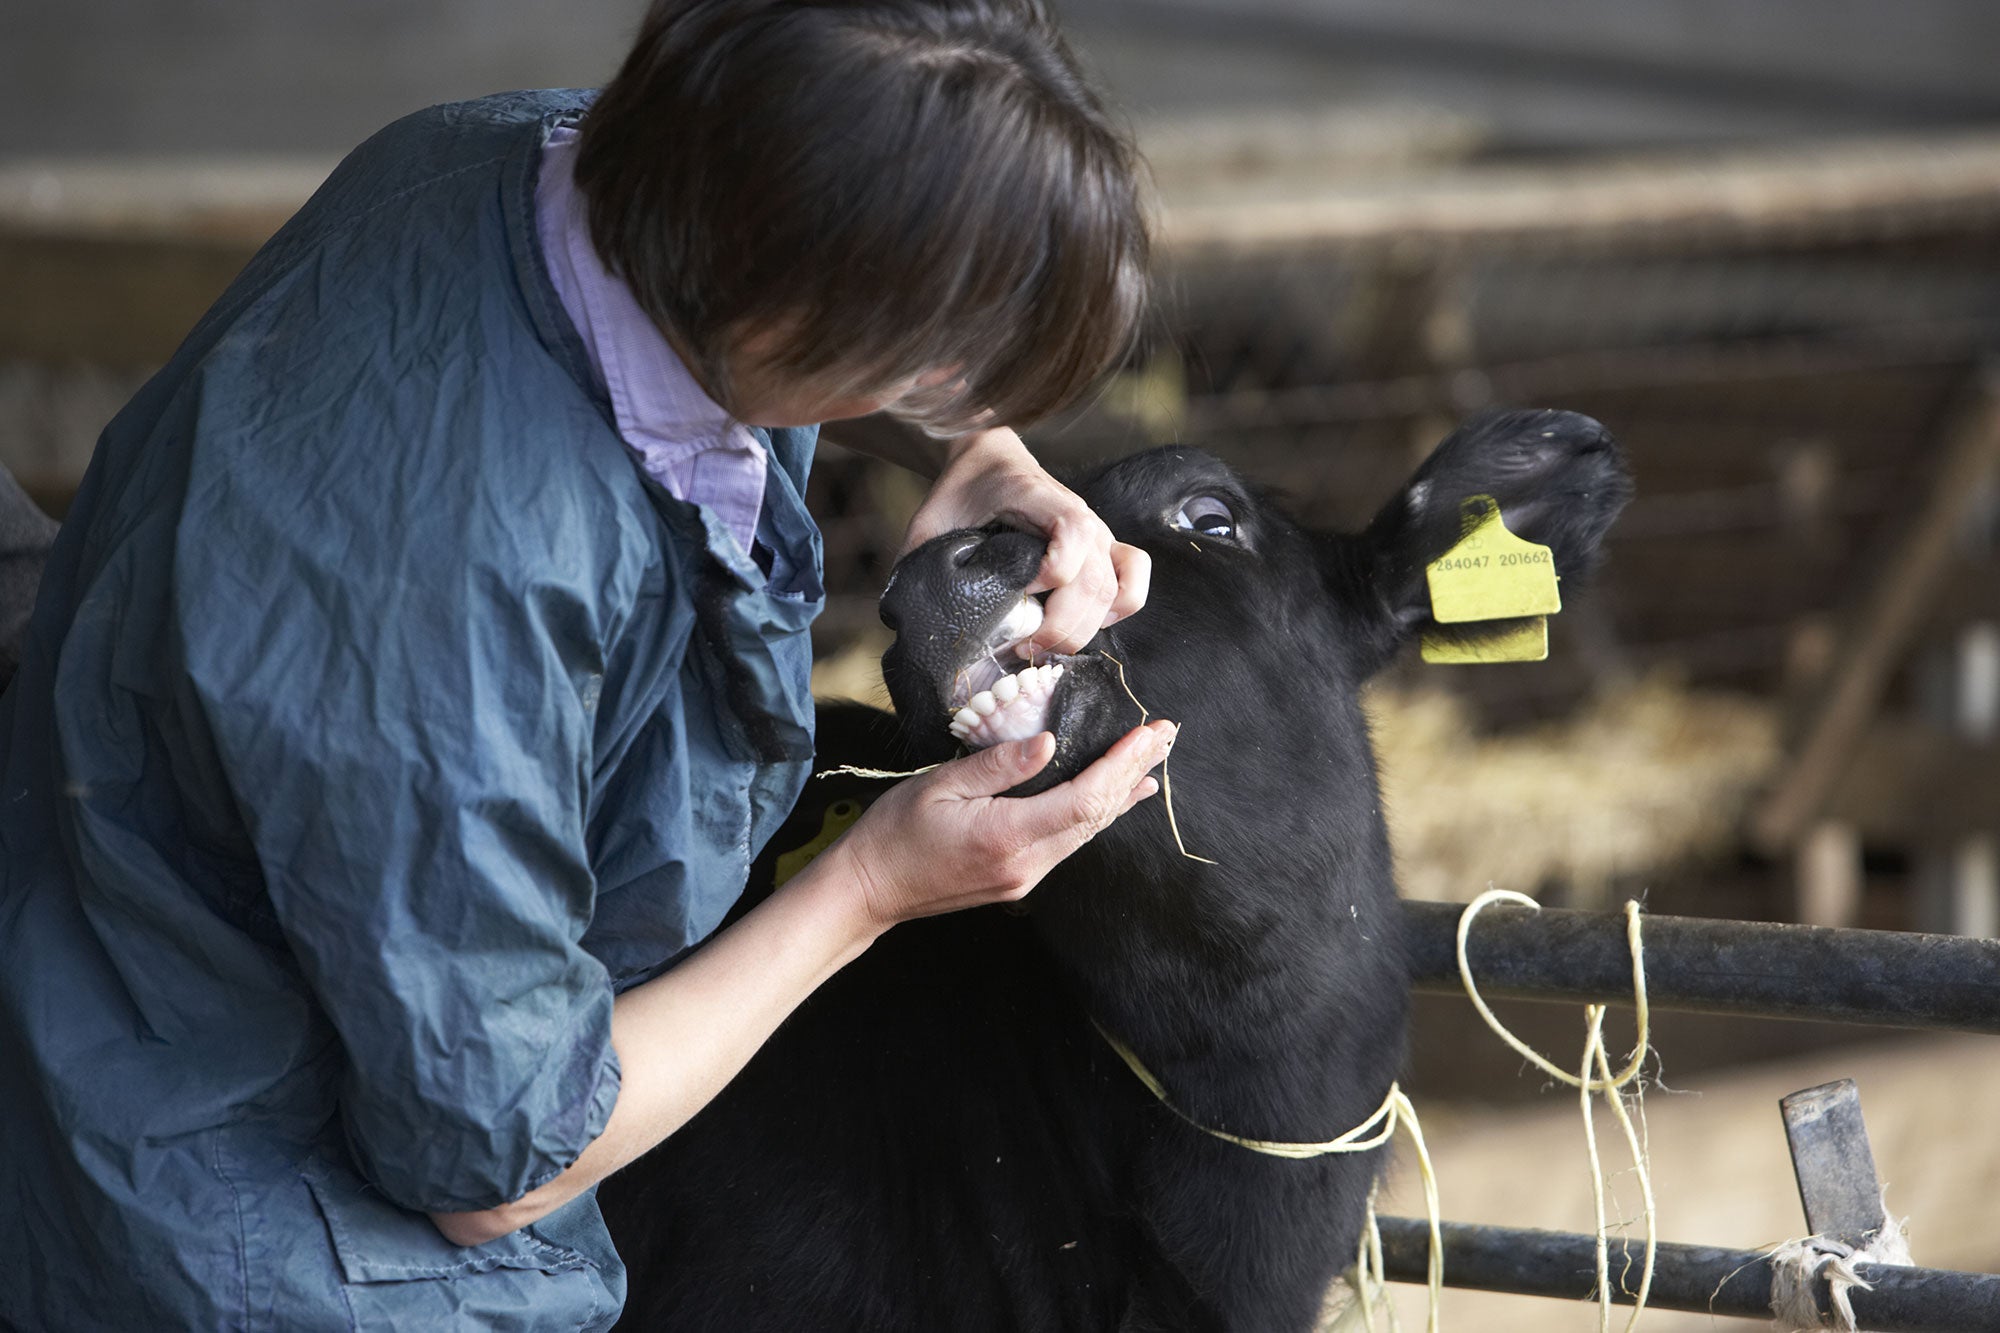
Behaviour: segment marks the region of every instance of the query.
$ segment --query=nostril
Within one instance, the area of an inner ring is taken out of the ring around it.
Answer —
[[[983,536],[975,535],[968,537],[953,546],[949,554],[950,565],[955,568],[961,568],[969,563],[985,540]]]

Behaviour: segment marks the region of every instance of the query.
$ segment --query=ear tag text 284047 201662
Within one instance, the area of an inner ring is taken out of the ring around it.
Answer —
[[[1518,622],[1486,633],[1454,634],[1433,629],[1422,636],[1421,656],[1429,664],[1459,664],[1545,660],[1548,654],[1547,617],[1562,609],[1551,549],[1519,538],[1505,527],[1498,504],[1489,496],[1477,495],[1461,502],[1462,533],[1457,544],[1426,568],[1434,622],[1440,625],[1461,625],[1502,620]]]

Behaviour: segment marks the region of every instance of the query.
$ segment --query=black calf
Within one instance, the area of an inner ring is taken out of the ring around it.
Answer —
[[[1014,912],[992,908],[900,925],[805,1005],[718,1100],[658,1150],[603,1186],[600,1200],[632,1272],[627,1327],[681,1330],[1034,1330],[1307,1330],[1354,1246],[1379,1154],[1288,1160],[1259,1156],[1190,1128],[1145,1091],[1093,1028],[1093,1020],[1137,1051],[1183,1111],[1205,1125],[1256,1138],[1319,1141],[1345,1132],[1377,1109],[1403,1058],[1407,998],[1391,864],[1359,687],[1427,618],[1423,568],[1456,542],[1464,497],[1492,495],[1515,533],[1550,546],[1564,576],[1585,570],[1630,488],[1615,445],[1597,423],[1568,413],[1488,415],[1449,438],[1361,535],[1303,531],[1210,455],[1176,447],[1125,459],[1079,487],[1118,536],[1152,554],[1154,591],[1146,611],[1105,631],[1054,681],[999,682],[1038,613],[1020,597],[1040,558],[1040,541],[1009,531],[941,536],[900,565],[882,604],[899,638],[884,663],[898,719],[850,706],[821,712],[821,763],[903,768],[956,753],[953,719],[975,739],[1047,719],[1060,744],[1045,786],[1082,768],[1147,710],[1183,724],[1170,764],[1176,816],[1193,859],[1180,854],[1160,799],[1137,808],[1061,866]],[[810,839],[832,803],[866,800],[880,784],[815,780],[772,853]]]

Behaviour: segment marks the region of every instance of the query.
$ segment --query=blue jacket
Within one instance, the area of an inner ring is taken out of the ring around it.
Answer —
[[[0,703],[0,1322],[21,1329],[601,1328],[618,1312],[624,1276],[589,1196],[516,1235],[471,1250],[451,1247],[420,1213],[496,1206],[557,1175],[603,1127],[619,1086],[608,1027],[614,990],[651,975],[715,928],[803,782],[811,752],[808,625],[821,602],[819,537],[801,501],[814,432],[775,431],[761,528],[768,576],[713,517],[646,480],[622,443],[541,263],[533,216],[534,175],[548,127],[584,106],[586,94],[543,92],[437,108],[396,123],[356,151],[258,257],[104,434],[48,568],[19,674]]]

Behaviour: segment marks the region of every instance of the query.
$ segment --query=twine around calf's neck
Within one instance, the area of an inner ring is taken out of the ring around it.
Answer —
[[[1366,1152],[1386,1144],[1400,1126],[1408,1130],[1415,1148],[1424,1187],[1430,1234],[1427,1280],[1430,1294],[1429,1333],[1437,1333],[1442,1286],[1442,1248],[1436,1179],[1413,1104],[1397,1083],[1392,1083],[1382,1103],[1365,1121],[1333,1139],[1319,1142],[1292,1142],[1249,1138],[1207,1126],[1178,1108],[1160,1082],[1131,1049],[1092,1019],[1098,1033],[1161,1104],[1183,1122],[1211,1137],[1264,1155],[1300,1160],[1334,1154]],[[1359,1261],[1378,1289],[1385,1281],[1372,1190]],[[1371,1299],[1365,1288],[1361,1296],[1365,1306]]]

